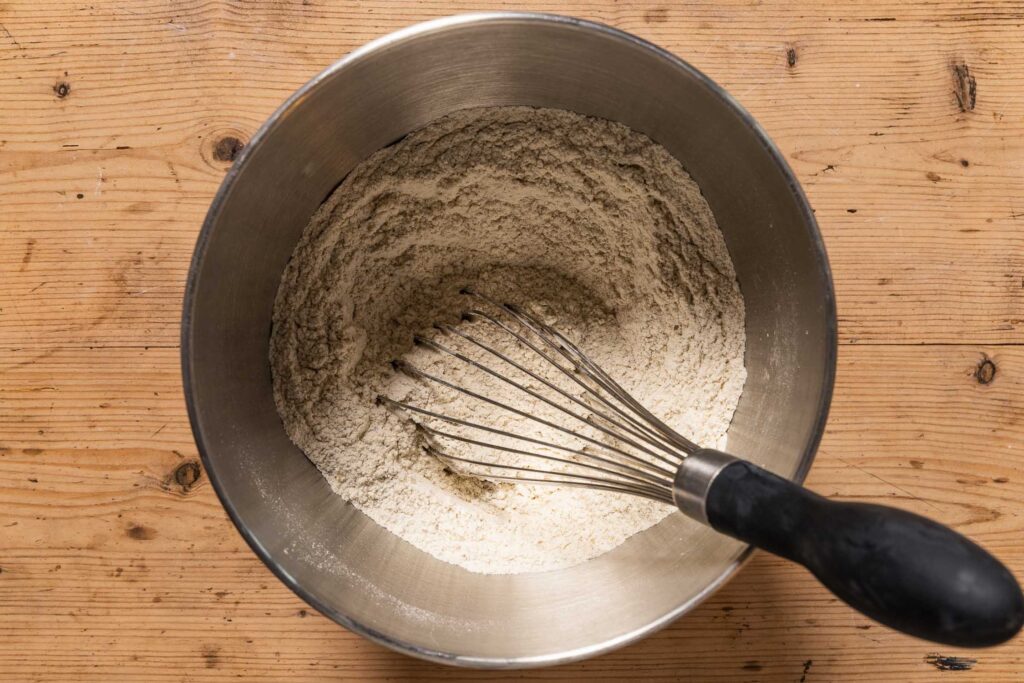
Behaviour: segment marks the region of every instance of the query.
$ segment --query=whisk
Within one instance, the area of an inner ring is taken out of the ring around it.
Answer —
[[[988,552],[953,530],[913,513],[879,505],[831,501],[750,462],[691,442],[650,412],[569,339],[523,307],[495,301],[468,288],[462,292],[472,304],[461,318],[472,325],[438,324],[433,338],[417,335],[414,343],[443,355],[453,363],[470,365],[496,392],[462,384],[401,359],[392,361],[393,368],[416,380],[436,385],[475,405],[485,403],[513,417],[530,430],[484,424],[471,417],[462,417],[380,395],[377,401],[410,415],[425,436],[425,451],[459,473],[485,480],[573,486],[637,496],[677,506],[684,514],[722,533],[803,565],[840,599],[873,619],[910,635],[959,646],[984,646],[1006,641],[1024,625],[1024,595],[1012,574]],[[530,357],[528,362],[486,341],[496,334]],[[477,324],[491,327],[486,339],[471,330]],[[439,338],[458,340],[458,347]]]

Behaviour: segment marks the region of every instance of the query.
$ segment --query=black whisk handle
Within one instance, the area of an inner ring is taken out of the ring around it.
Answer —
[[[703,520],[716,530],[803,565],[839,598],[864,614],[892,628],[923,639],[964,647],[992,646],[1014,637],[1024,623],[1024,595],[1011,572],[988,552],[955,531],[917,514],[880,505],[831,501],[748,462],[714,451],[698,451],[689,469],[704,478]],[[693,495],[685,509],[677,477],[676,498],[684,512],[693,512]],[[711,463],[700,471],[700,457]],[[679,470],[682,478],[688,467]]]

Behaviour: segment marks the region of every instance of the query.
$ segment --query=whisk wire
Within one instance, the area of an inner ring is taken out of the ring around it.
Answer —
[[[471,310],[466,315],[480,318],[498,327],[513,336],[582,388],[587,395],[597,400],[632,425],[633,429],[627,428],[601,413],[601,417],[666,453],[670,457],[654,456],[672,467],[678,466],[679,455],[676,447],[667,446],[664,436],[637,420],[619,406],[611,402],[597,390],[579,378],[579,373],[585,370],[569,358],[576,371],[572,371],[566,368],[544,351],[536,346],[526,337],[486,312],[478,310]],[[513,311],[501,305],[493,304],[513,316]],[[593,407],[573,398],[578,403],[597,413]],[[549,346],[551,342],[538,334]],[[485,350],[495,352],[484,345]],[[589,379],[589,375],[583,374]]]
[[[380,397],[381,402],[394,407],[434,418],[438,420],[471,428],[568,453],[576,456],[596,460],[623,471],[612,472],[606,469],[575,460],[570,462],[575,466],[601,470],[615,475],[643,481],[643,483],[667,486],[671,484],[669,480],[629,465],[596,454],[550,442],[442,414],[407,403],[393,400],[385,397]],[[418,427],[429,435],[453,439],[480,446],[565,463],[563,459],[481,441],[439,430],[425,423],[418,423]]]
[[[468,444],[562,464],[567,464],[566,459],[512,447],[479,440],[464,436],[441,431],[431,428],[428,433],[434,436],[438,436],[455,440]],[[645,486],[655,485],[668,486],[670,482],[651,477],[637,476],[609,469],[586,462],[570,461],[571,465],[597,472],[602,472],[611,476],[621,478]],[[497,467],[537,472],[539,470],[495,462],[483,462],[473,461],[487,467]],[[581,476],[565,471],[559,471],[558,474],[569,476]],[[642,475],[647,474],[637,470],[632,470]]]
[[[604,449],[648,467],[653,467],[651,463],[627,451],[585,434],[583,434],[485,395],[426,372],[412,365],[406,361],[396,361],[392,364],[399,370],[414,378],[425,379],[446,387],[470,397],[482,401],[531,421],[587,442],[597,447]],[[514,385],[529,394],[534,395],[529,390],[514,382],[509,381]],[[567,412],[583,422],[589,424],[586,419]],[[671,473],[659,467],[659,471],[671,477]],[[515,438],[521,438],[517,434]]]
[[[508,356],[480,341],[475,337],[451,325],[439,325],[437,328],[448,334],[456,335],[475,345],[482,350],[496,357],[551,389],[566,399],[587,410],[613,426],[624,431],[656,448],[667,450],[665,445],[641,426],[642,431],[636,430],[620,422],[603,411],[575,396],[538,374],[525,367]],[[487,317],[483,313],[470,311],[466,316],[478,316],[490,322],[498,323]],[[592,393],[591,389],[583,385],[587,390],[588,394]],[[671,461],[665,459],[666,464],[673,465]],[[562,372],[568,374],[563,368],[559,367]],[[674,456],[674,452],[668,451]]]
[[[660,435],[672,444],[689,452],[697,450],[698,446],[678,433],[652,414],[585,354],[577,346],[558,331],[534,317],[519,307],[509,304],[501,304],[500,307],[512,315],[538,337],[572,363],[578,369],[640,417],[640,419],[655,427]],[[469,294],[496,304],[486,297],[473,291],[465,290]]]
[[[419,344],[451,356],[462,362],[466,363],[552,407],[575,420],[593,427],[611,438],[616,439],[650,456],[662,460],[674,470],[678,465],[678,461],[674,463],[655,452],[613,430],[598,424],[585,417],[580,415],[533,390],[509,378],[486,365],[433,340],[427,339],[417,335],[414,340]],[[569,397],[576,403],[589,410],[593,411],[592,407],[565,393],[549,382],[519,365],[508,359],[509,363],[525,372],[561,394]],[[484,344],[474,340],[477,346],[492,353],[502,359],[508,358]],[[627,457],[635,457],[620,449],[612,448],[618,453]],[[579,433],[562,429],[568,433],[583,438]],[[609,445],[595,440],[595,444],[610,447]]]
[[[460,339],[503,365],[495,366],[468,355],[462,350],[420,335],[414,337],[415,344],[454,359],[516,391],[556,411],[549,419],[441,376],[424,371],[405,360],[392,360],[392,367],[414,379],[433,383],[573,439],[572,445],[479,423],[381,396],[378,402],[426,419],[414,420],[426,438],[425,451],[462,473],[492,480],[579,486],[635,495],[671,504],[673,478],[687,455],[698,448],[655,417],[561,333],[516,305],[500,304],[469,289],[462,292],[500,313],[501,317],[476,307],[463,314],[464,321],[487,323],[508,336],[509,341],[533,352],[548,369],[558,371],[553,376],[518,361],[483,338],[447,323],[434,326],[440,333]],[[470,457],[440,446],[456,442],[488,452],[510,454],[514,459]],[[510,368],[538,383],[536,388],[507,375]],[[553,379],[567,377],[582,393],[567,390]],[[471,430],[467,433],[435,427],[433,420]],[[573,423],[586,425],[597,433],[570,428]],[[569,427],[554,420],[557,414],[567,417]],[[497,440],[479,435],[492,434]]]
[[[531,477],[503,475],[489,472],[483,477],[487,479],[516,482],[528,482],[548,485],[575,486],[603,490],[640,496],[661,502],[672,503],[671,495],[664,490],[638,486],[618,485],[606,479],[546,470],[490,463],[452,455],[429,446],[425,450],[442,462],[455,461],[468,464],[482,465],[489,468],[493,467],[516,470],[533,474],[548,475],[543,477]]]

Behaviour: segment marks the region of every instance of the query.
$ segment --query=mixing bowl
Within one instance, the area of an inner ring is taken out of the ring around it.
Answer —
[[[446,113],[469,107],[519,105],[559,108],[623,123],[664,145],[699,183],[726,239],[746,302],[748,378],[728,436],[728,450],[795,480],[804,479],[825,424],[834,377],[836,326],[830,270],[813,215],[789,167],[761,129],[721,88],[680,59],[631,35],[597,24],[551,15],[502,13],[451,17],[403,30],[371,43],[331,66],[292,96],[253,137],[227,175],[209,211],[194,254],[184,302],[182,352],[185,393],[194,434],[211,482],[244,538],[282,581],[326,616],[367,637],[408,654],[449,663],[489,667],[516,667],[567,662],[610,650],[650,633],[692,609],[735,573],[750,549],[676,514],[602,556],[570,569],[521,575],[479,575],[440,561],[387,532],[334,493],[311,462],[289,441],[274,405],[268,351],[272,306],[282,272],[309,217],[352,168],[371,153]]]

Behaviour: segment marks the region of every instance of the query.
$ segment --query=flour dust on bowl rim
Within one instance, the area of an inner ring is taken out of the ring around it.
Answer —
[[[699,184],[724,235],[745,298],[748,377],[728,435],[727,449],[795,481],[803,481],[823,430],[833,384],[836,349],[836,319],[829,266],[813,215],[791,171],[758,125],[722,89],[680,59],[633,36],[602,25],[547,14],[501,13],[457,16],[417,25],[368,44],[332,66],[294,94],[255,135],[228,173],[212,205],[196,246],[186,291],[182,328],[182,359],[186,400],[196,441],[215,490],[244,538],[280,579],[313,606],[342,625],[400,652],[453,665],[506,668],[564,663],[605,652],[647,635],[695,607],[728,579],[750,553],[747,547],[675,514],[604,555],[566,570],[516,575],[478,575],[433,558],[386,531],[334,493],[312,463],[288,439],[274,404],[268,353],[272,307],[282,273],[310,216],[354,166],[377,150],[449,112],[475,107],[520,105],[563,109],[623,123],[667,148]]]

